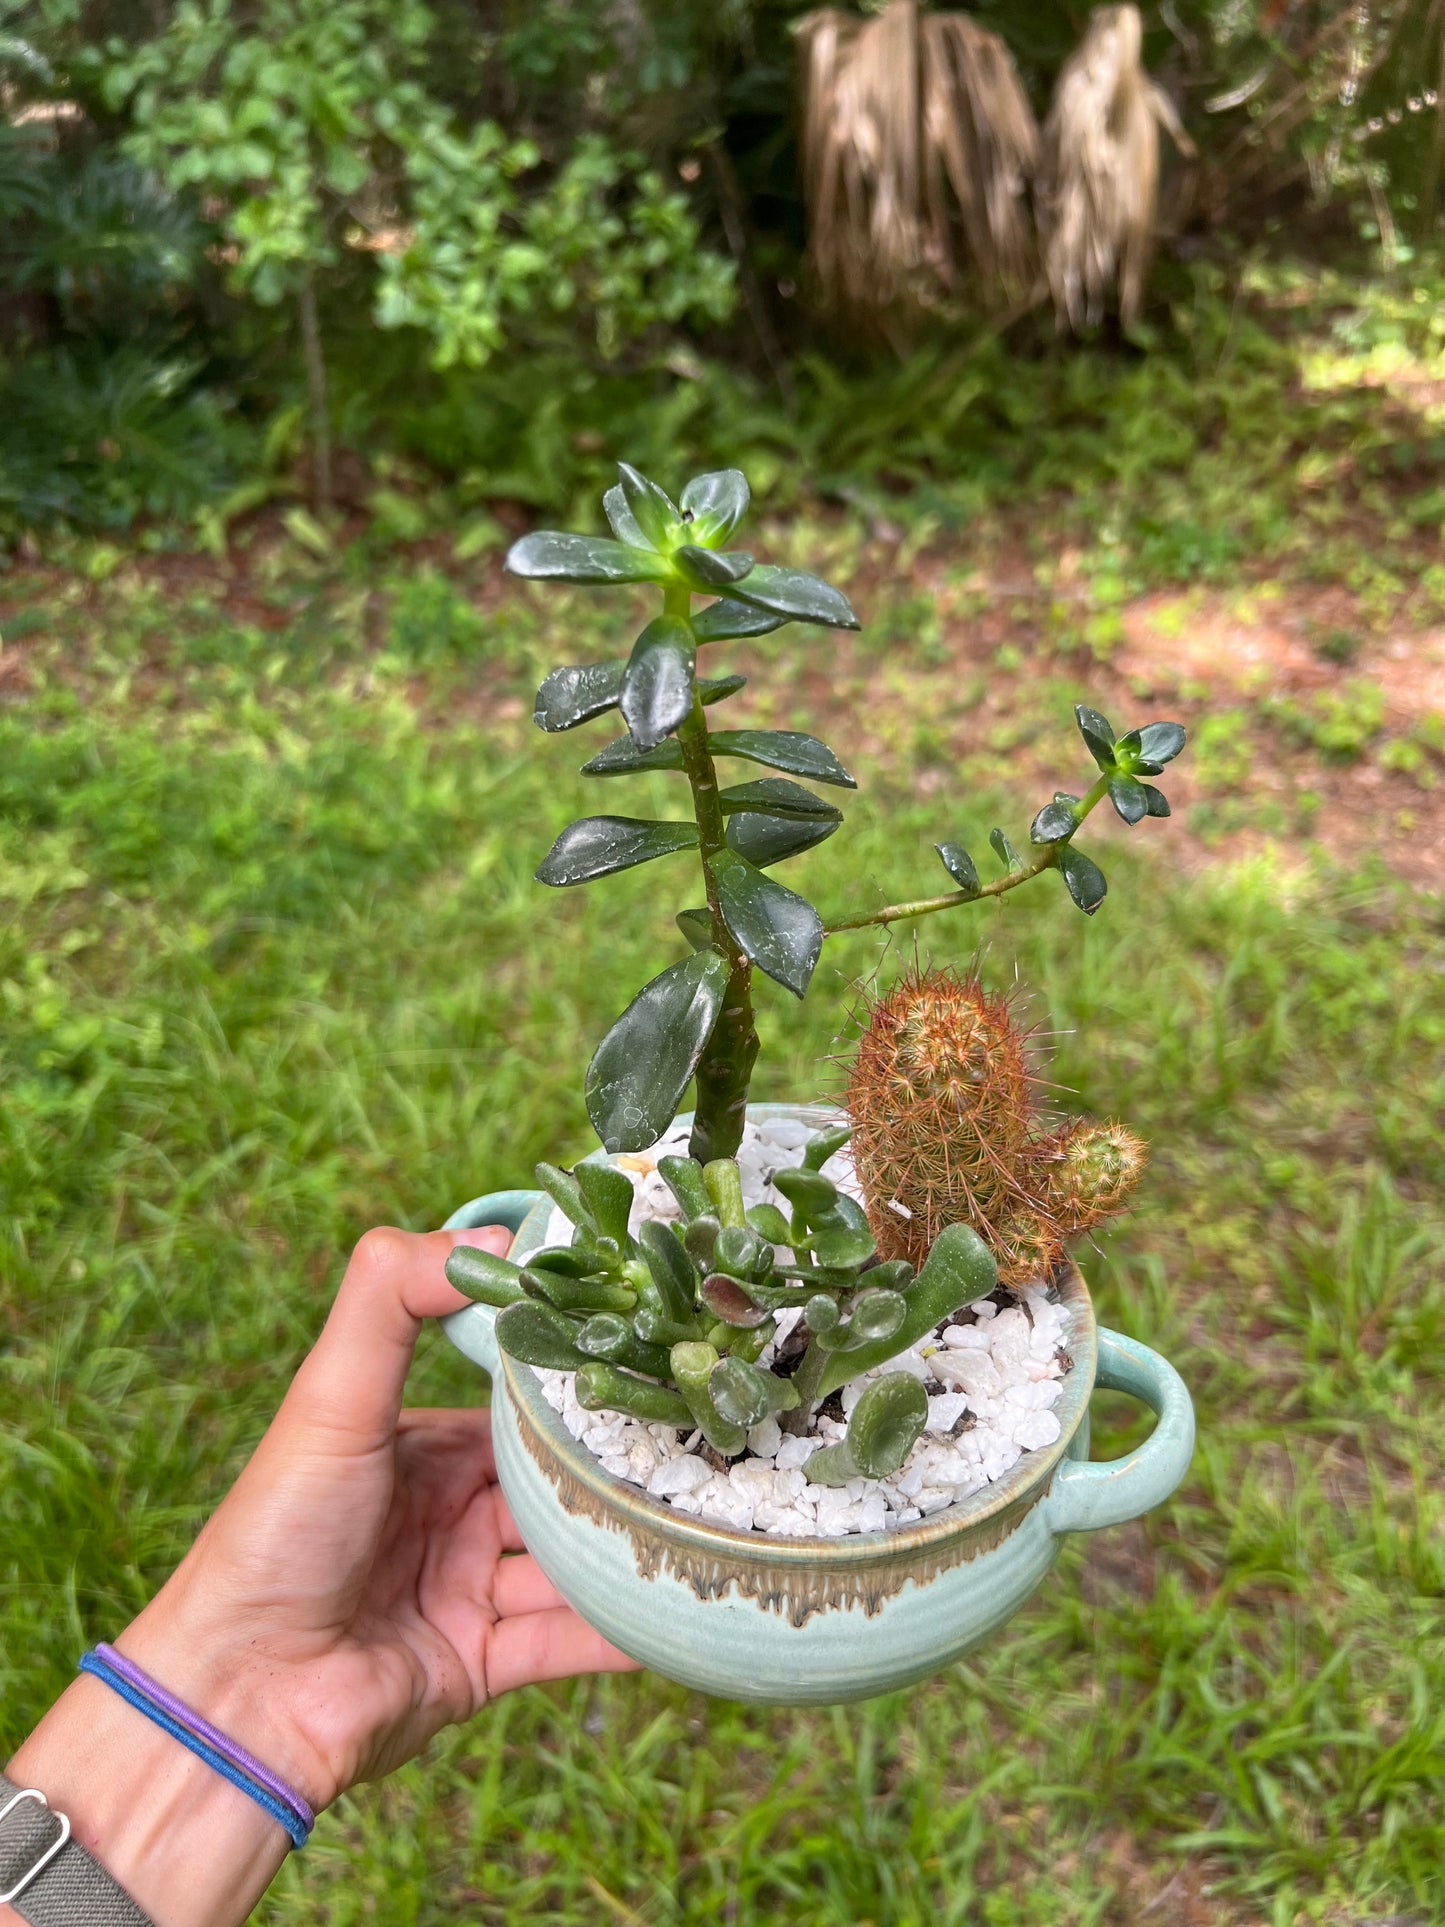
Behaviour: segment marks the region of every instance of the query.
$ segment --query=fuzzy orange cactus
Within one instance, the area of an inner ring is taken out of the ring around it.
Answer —
[[[1076,1121],[1050,1134],[1035,1105],[1023,1034],[1005,997],[991,996],[976,978],[950,971],[916,970],[870,1005],[846,1092],[854,1158],[868,1204],[869,1221],[881,1255],[921,1264],[939,1233],[949,1223],[969,1224],[985,1239],[999,1262],[1001,1282],[1015,1285],[1048,1273],[1063,1258],[1065,1238],[1087,1230],[1120,1211],[1143,1171],[1143,1143],[1122,1125]]]

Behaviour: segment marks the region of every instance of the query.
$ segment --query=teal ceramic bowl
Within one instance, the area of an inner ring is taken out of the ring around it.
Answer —
[[[441,1321],[450,1341],[492,1375],[494,1441],[499,1481],[529,1550],[564,1597],[613,1643],[648,1667],[689,1687],[731,1699],[788,1705],[827,1704],[872,1696],[927,1677],[997,1631],[1030,1596],[1053,1566],[1065,1534],[1119,1525],[1156,1507],[1180,1484],[1191,1458],[1195,1428],[1189,1394],[1173,1366],[1142,1344],[1097,1326],[1085,1282],[1071,1263],[1056,1281],[1069,1316],[1067,1343],[1074,1362],[1056,1406],[1062,1436],[1051,1448],[1027,1452],[1004,1478],[960,1503],[899,1529],[823,1541],[743,1532],[683,1514],[610,1474],[566,1432],[531,1370],[499,1352],[492,1309],[474,1305]],[[1116,1462],[1089,1463],[1089,1400],[1096,1386],[1130,1393],[1157,1413],[1155,1429],[1139,1448]],[[514,1231],[513,1256],[524,1257],[543,1243],[552,1202],[536,1193],[512,1191],[477,1199],[449,1220],[451,1229],[499,1223]],[[832,1115],[814,1106],[754,1106],[752,1114],[788,1115],[820,1129]]]

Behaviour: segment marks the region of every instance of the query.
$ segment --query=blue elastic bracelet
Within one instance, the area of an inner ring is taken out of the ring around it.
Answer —
[[[297,1850],[303,1849],[309,1836],[298,1817],[255,1783],[209,1744],[187,1729],[137,1691],[94,1654],[86,1653],[79,1661],[79,1671],[92,1675],[113,1689],[126,1701],[254,1801],[285,1830]]]

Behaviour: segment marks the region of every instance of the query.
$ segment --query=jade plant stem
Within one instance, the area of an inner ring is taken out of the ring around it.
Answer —
[[[693,800],[713,943],[729,961],[730,971],[721,1012],[696,1069],[696,1106],[688,1154],[702,1163],[735,1155],[741,1143],[750,1077],[759,1049],[751,999],[751,964],[728,929],[720,906],[710,861],[725,848],[725,824],[714,763],[709,747],[707,721],[700,695],[695,695],[691,714],[676,732]],[[685,586],[664,590],[664,614],[688,621],[692,594]]]
[[[824,927],[825,937],[856,929],[885,925],[895,921],[922,916],[964,904],[999,896],[1029,881],[1057,863],[1059,843],[1042,845],[1035,859],[1016,870],[1011,870],[975,891],[960,890],[889,905],[882,909],[840,918]],[[1108,791],[1108,776],[1102,774],[1075,806],[1076,823],[1081,823]]]

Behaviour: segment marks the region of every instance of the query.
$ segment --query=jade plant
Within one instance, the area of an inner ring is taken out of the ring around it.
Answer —
[[[518,576],[594,585],[655,584],[662,603],[623,659],[558,667],[540,685],[534,720],[547,733],[617,716],[625,729],[582,766],[597,781],[665,770],[683,778],[688,814],[664,820],[609,814],[584,817],[562,830],[536,873],[543,884],[572,888],[662,857],[690,854],[699,866],[703,903],[676,916],[689,952],[643,986],[600,1042],[586,1077],[587,1110],[606,1153],[639,1152],[667,1132],[691,1083],[697,1095],[687,1155],[659,1161],[681,1219],[629,1227],[634,1192],[626,1174],[593,1157],[567,1171],[541,1164],[537,1180],[574,1226],[573,1242],[536,1251],[523,1265],[460,1247],[447,1264],[454,1285],[498,1309],[497,1336],[509,1355],[542,1369],[573,1370],[582,1405],[701,1431],[714,1452],[734,1457],[764,1417],[801,1431],[821,1400],[908,1350],[968,1302],[1052,1267],[1070,1236],[1119,1209],[1142,1168],[1142,1146],[1119,1124],[1047,1130],[1030,1105],[1023,1043],[1004,1004],[947,972],[916,976],[872,1008],[849,1093],[849,1125],[812,1140],[801,1167],[773,1177],[788,1207],[745,1205],[736,1161],[758,1044],[753,1008],[755,971],[803,998],[827,937],[994,898],[1055,870],[1080,911],[1095,913],[1107,892],[1103,874],[1074,838],[1105,798],[1128,825],[1170,810],[1152,781],[1184,746],[1181,726],[1158,721],[1118,735],[1100,712],[1079,704],[1075,719],[1097,773],[1080,795],[1058,792],[1033,817],[1025,856],[999,828],[989,838],[1000,872],[987,880],[959,841],[937,844],[950,890],[827,918],[770,872],[837,831],[843,812],[805,782],[845,791],[857,784],[828,745],[801,731],[714,727],[711,713],[745,686],[739,674],[700,674],[699,653],[796,622],[834,630],[860,626],[847,597],[815,575],[725,547],[749,505],[748,483],[736,469],[694,477],[677,500],[625,464],[603,500],[612,538],[542,531],[514,543],[506,564]],[[885,1476],[903,1462],[927,1419],[919,1380],[902,1369],[873,1379],[853,1408],[846,1437],[809,1459],[810,1481]],[[836,1187],[822,1168],[855,1129],[854,1154],[869,1208]],[[779,774],[724,784],[717,765],[736,759]]]

